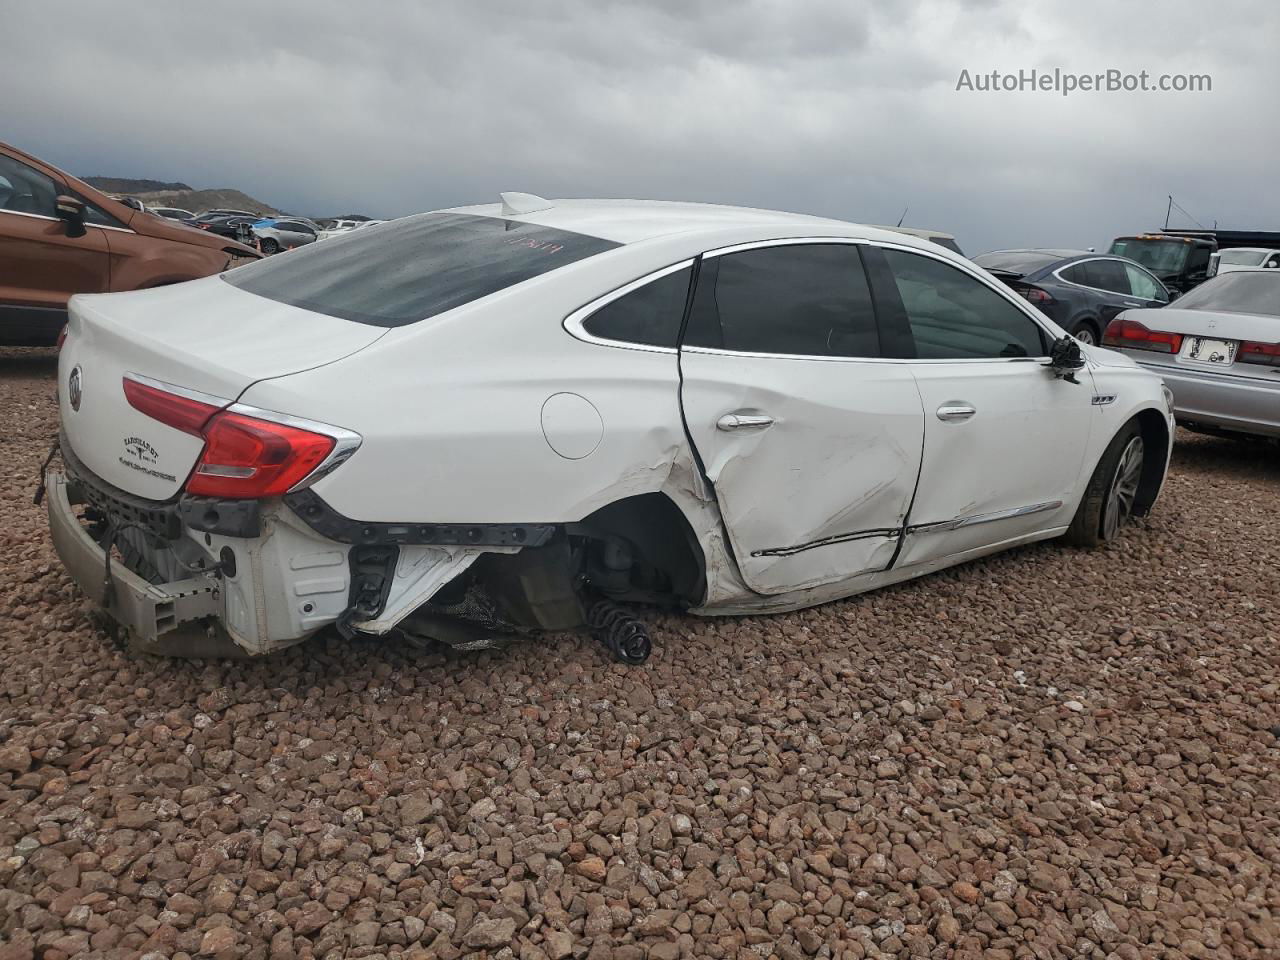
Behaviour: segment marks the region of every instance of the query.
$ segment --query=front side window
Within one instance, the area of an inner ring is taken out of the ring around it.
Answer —
[[[264,259],[221,275],[224,281],[256,295],[334,317],[381,327],[396,327],[418,322],[620,245],[615,242],[532,223],[484,216],[438,213],[401,218],[376,231],[350,231],[335,237],[331,242],[307,245],[289,256]]]
[[[1016,306],[992,289],[955,267],[932,258],[900,250],[886,249],[882,251],[891,269],[915,343],[917,357],[921,359],[987,359],[1044,356],[1046,349],[1040,327]]]
[[[609,302],[594,312],[583,324],[583,329],[593,336],[612,341],[673,348],[677,345],[693,267],[686,267],[652,281]]]
[[[1168,302],[1168,296],[1161,284],[1145,271],[1133,265],[1125,264],[1125,268],[1132,293],[1141,298],[1163,302]]]
[[[880,357],[880,343],[870,291],[856,245],[812,243],[771,246],[708,258],[701,264],[685,344],[745,352],[824,357]]]
[[[54,180],[44,174],[10,157],[0,154],[0,210],[44,216],[54,218],[58,217],[56,199],[59,192]]]

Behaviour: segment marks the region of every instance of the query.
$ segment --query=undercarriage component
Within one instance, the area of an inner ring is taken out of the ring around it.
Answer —
[[[600,597],[587,600],[587,623],[594,637],[608,649],[620,662],[632,665],[643,664],[648,658],[653,650],[647,626],[627,608],[607,598]]]
[[[359,632],[353,625],[355,622],[373,620],[384,610],[393,581],[396,566],[399,556],[399,547],[393,545],[353,547],[349,552],[350,584],[349,605],[334,625],[345,639],[350,639]]]

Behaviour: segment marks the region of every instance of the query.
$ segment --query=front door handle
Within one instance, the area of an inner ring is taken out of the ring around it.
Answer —
[[[766,415],[751,415],[734,413],[724,415],[718,419],[716,426],[719,430],[729,432],[741,429],[752,428],[758,429],[768,427],[774,423],[774,419]]]
[[[969,404],[961,402],[950,402],[940,406],[936,412],[938,419],[947,422],[967,420],[975,415],[977,409]]]

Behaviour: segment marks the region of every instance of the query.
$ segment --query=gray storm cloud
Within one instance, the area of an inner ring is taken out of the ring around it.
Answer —
[[[1240,2],[1209,16],[1204,3],[926,2],[588,2],[400,4],[224,0],[216,5],[9,0],[0,37],[0,137],[75,173],[179,179],[200,187],[235,186],[280,207],[316,215],[357,210],[381,217],[494,198],[501,189],[548,195],[686,199],[774,207],[870,222],[893,222],[909,204],[908,224],[954,231],[970,252],[1010,245],[1097,246],[1116,234],[1160,225],[1168,192],[1205,223],[1280,229],[1275,160],[1280,142],[1273,102],[1280,66],[1270,47],[1280,30],[1280,6]],[[1208,93],[975,93],[955,90],[960,71],[1055,69],[1079,72],[1209,73],[1214,88]]]

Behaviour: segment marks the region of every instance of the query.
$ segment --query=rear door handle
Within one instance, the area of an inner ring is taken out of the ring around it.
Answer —
[[[759,428],[766,428],[774,423],[774,419],[766,415],[752,415],[733,413],[721,416],[716,425],[719,430],[729,432],[741,429]]]
[[[936,414],[939,420],[949,422],[967,420],[976,414],[976,408],[969,404],[961,402],[952,402],[941,405],[937,410]]]

